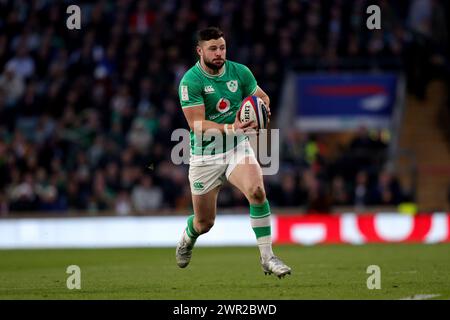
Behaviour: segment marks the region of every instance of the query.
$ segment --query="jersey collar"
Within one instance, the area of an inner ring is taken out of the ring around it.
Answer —
[[[226,70],[227,60],[224,65],[224,69],[222,73],[217,75],[212,75],[208,73],[204,70],[200,64],[200,61],[197,61],[196,65],[200,71],[201,71],[203,75],[209,78],[216,79],[221,78],[226,72]]]

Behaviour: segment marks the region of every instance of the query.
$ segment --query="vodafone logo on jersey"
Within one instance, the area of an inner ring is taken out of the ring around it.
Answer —
[[[429,243],[450,242],[450,214],[446,213],[423,214],[414,216],[408,216],[395,213],[382,213],[358,215],[353,213],[326,216],[320,215],[277,215],[275,221],[276,229],[274,241],[278,243],[296,243],[306,245],[312,245],[322,243],[346,243],[353,244],[376,243],[398,243],[402,242],[423,243]]]
[[[230,102],[229,100],[225,98],[221,98],[217,103],[216,106],[216,110],[221,113],[227,112],[230,108]]]

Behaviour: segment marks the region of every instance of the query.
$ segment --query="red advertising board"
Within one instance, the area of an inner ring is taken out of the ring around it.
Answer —
[[[421,214],[413,216],[397,214],[383,213],[366,214],[362,215],[348,213],[336,215],[276,215],[274,223],[274,241],[279,244],[296,243],[308,245],[323,243],[348,243],[352,244],[375,243],[408,243],[427,243],[450,242],[450,214],[445,213]]]

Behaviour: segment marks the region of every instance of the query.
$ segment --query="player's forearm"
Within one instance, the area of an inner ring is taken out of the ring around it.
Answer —
[[[270,99],[266,92],[265,92],[258,86],[256,91],[254,95],[262,99],[265,105],[265,106],[269,108],[270,104]]]
[[[204,133],[205,131],[212,130],[217,130],[221,132],[222,133],[226,133],[225,130],[224,124],[220,124],[212,121],[206,120],[195,120],[191,126],[190,126],[193,131],[196,132],[200,133],[200,132]],[[227,129],[231,129],[232,124],[229,124]]]

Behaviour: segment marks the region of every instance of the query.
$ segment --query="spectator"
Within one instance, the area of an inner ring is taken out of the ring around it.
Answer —
[[[5,106],[10,107],[14,107],[23,95],[25,91],[25,83],[22,77],[18,75],[15,69],[11,63],[5,67],[4,73],[0,77],[0,91],[2,91],[4,95],[5,102]]]
[[[306,211],[309,213],[326,213],[330,212],[331,208],[331,199],[326,187],[324,183],[317,178],[312,170],[307,170],[303,172],[303,176],[304,184],[306,188],[307,196]]]
[[[129,26],[132,33],[136,32],[142,34],[146,34],[155,21],[155,13],[148,8],[148,2],[144,0],[139,0],[137,6],[136,11],[131,15],[130,20]]]
[[[128,192],[124,190],[121,190],[115,200],[115,213],[118,215],[129,215],[132,211],[132,206]]]
[[[33,175],[30,173],[26,173],[22,181],[18,181],[12,185],[10,189],[11,209],[13,211],[36,211],[38,208],[38,199],[36,191],[36,187]]]
[[[334,177],[331,183],[331,195],[333,203],[333,204],[338,205],[349,205],[351,200],[349,192],[345,182],[342,176],[338,176]]]
[[[353,164],[358,166],[357,170],[369,169],[374,160],[379,158],[380,154],[378,148],[378,144],[372,140],[366,127],[360,127],[358,130],[357,135],[351,142],[349,146],[349,151],[351,155],[352,159],[351,160]]]
[[[355,182],[354,187],[353,203],[357,211],[358,210],[363,210],[367,205],[371,204],[371,199],[369,187],[369,181],[367,172],[363,171],[361,171],[357,173]]]
[[[150,133],[145,126],[145,124],[141,119],[136,119],[133,124],[128,136],[128,140],[129,144],[137,150],[141,154],[145,154],[148,150],[152,141],[152,137]]]
[[[289,174],[283,174],[281,178],[281,183],[279,186],[278,191],[274,194],[276,201],[276,205],[284,207],[297,207],[303,204],[305,200],[301,192],[298,188],[296,181],[295,175],[287,173]]]
[[[162,191],[159,187],[155,186],[153,180],[151,176],[146,175],[141,178],[139,185],[138,185],[133,188],[131,197],[133,206],[137,212],[142,213],[148,210],[154,210],[162,207],[163,195]]]
[[[402,196],[400,188],[397,180],[393,176],[390,172],[384,170],[379,174],[378,178],[378,182],[375,188],[374,193],[374,202],[383,205],[398,205],[402,200]]]
[[[54,179],[50,180],[47,176],[46,172],[43,168],[39,168],[36,174],[36,193],[38,197],[39,209],[43,211],[52,211],[60,209],[58,200],[58,190],[56,185]]]
[[[70,211],[85,210],[86,208],[87,198],[86,200],[87,194],[81,190],[79,184],[74,180],[69,180],[67,184],[66,191],[66,208]]]
[[[430,36],[431,30],[431,26],[432,4],[432,0],[413,0],[410,6],[408,21],[409,26],[415,31],[422,34]]]
[[[93,213],[97,213],[99,211],[104,210],[108,208],[112,208],[114,194],[112,190],[108,189],[106,184],[105,177],[102,171],[97,171],[94,178],[93,192],[87,194],[88,200],[87,210]]]
[[[26,45],[22,43],[18,47],[16,55],[10,60],[6,64],[6,69],[11,70],[15,73],[14,74],[23,79],[27,79],[31,77],[34,73],[35,69],[35,65],[34,61],[32,57],[29,53]]]

